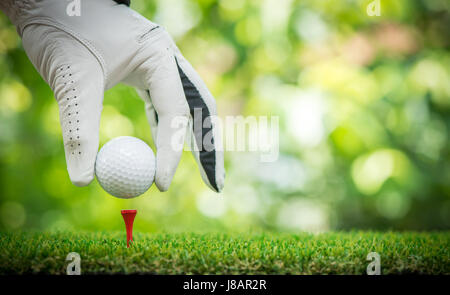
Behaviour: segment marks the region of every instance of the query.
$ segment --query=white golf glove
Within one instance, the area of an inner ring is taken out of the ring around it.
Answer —
[[[23,40],[23,46],[32,63],[52,89],[59,106],[67,166],[71,182],[78,186],[85,186],[93,180],[95,161],[99,143],[99,127],[104,91],[121,82],[134,86],[145,102],[147,116],[151,127],[153,139],[157,148],[155,182],[160,191],[166,191],[169,187],[182,153],[185,131],[188,120],[192,120],[194,109],[201,110],[201,117],[196,116],[194,120],[206,121],[201,129],[190,127],[194,145],[201,151],[193,151],[204,182],[215,191],[223,189],[225,173],[220,130],[208,123],[208,118],[216,115],[216,105],[213,97],[199,76],[180,52],[173,41],[163,28],[143,17],[125,5],[109,0],[81,0],[81,16],[70,16],[68,5],[74,1],[54,0],[0,0],[0,8],[9,16]]]

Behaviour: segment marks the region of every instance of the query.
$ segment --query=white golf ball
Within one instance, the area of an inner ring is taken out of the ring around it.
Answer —
[[[113,139],[106,143],[100,150],[97,155],[95,166],[95,173],[98,181],[104,190],[110,194],[119,198],[134,198],[146,192],[153,183],[155,175],[155,157],[151,148],[144,142],[138,138],[127,136],[121,136]]]

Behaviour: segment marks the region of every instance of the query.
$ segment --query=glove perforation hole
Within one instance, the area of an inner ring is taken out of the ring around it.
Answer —
[[[80,147],[81,149],[80,137],[79,133],[80,131],[80,127],[79,125],[81,119],[77,118],[79,114],[79,103],[77,100],[79,96],[74,94],[76,94],[77,88],[73,86],[75,85],[67,86],[71,84],[75,84],[75,80],[73,80],[74,74],[70,71],[71,65],[65,65],[58,68],[58,73],[62,83],[64,86],[63,90],[64,96],[63,101],[67,102],[66,107],[66,118],[68,123],[67,128],[68,132],[66,131],[70,141],[69,143],[72,155],[81,155]],[[76,115],[77,117],[71,118]],[[70,92],[72,94],[67,94]]]

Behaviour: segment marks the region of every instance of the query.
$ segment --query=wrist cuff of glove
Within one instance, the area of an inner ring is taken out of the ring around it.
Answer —
[[[25,10],[30,8],[30,5],[28,1],[23,1],[5,0],[1,0],[0,3],[0,10],[2,10],[8,17],[15,26],[18,27],[19,23],[20,16],[22,15]]]
[[[0,9],[8,16],[11,21],[16,27],[20,36],[24,25],[32,17],[30,12],[34,10],[39,6],[37,0],[0,0]],[[123,4],[127,6],[131,6],[130,5],[131,0],[113,0],[119,4]]]

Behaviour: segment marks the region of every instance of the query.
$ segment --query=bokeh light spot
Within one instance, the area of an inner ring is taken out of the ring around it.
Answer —
[[[22,112],[27,110],[30,106],[32,102],[31,98],[31,94],[27,88],[24,85],[17,81],[12,81],[3,85],[0,90],[0,109],[5,109],[5,111],[16,112]]]
[[[383,216],[390,219],[398,219],[404,217],[407,213],[409,209],[410,205],[410,199],[398,192],[387,192],[378,197],[376,203],[376,207],[379,213]]]
[[[304,231],[316,233],[325,231],[329,229],[328,213],[322,205],[315,201],[303,199],[299,199],[295,200],[289,201],[282,205],[282,206],[278,213],[278,223],[283,229],[298,231]]]
[[[101,142],[105,142],[113,138],[120,136],[132,136],[134,133],[134,128],[132,123],[130,119],[118,112],[116,108],[112,106],[105,106],[102,115],[100,130],[100,138]]]
[[[15,202],[6,202],[1,205],[0,210],[0,215],[3,226],[7,229],[18,229],[22,227],[25,223],[26,219],[26,212],[22,204]]]

